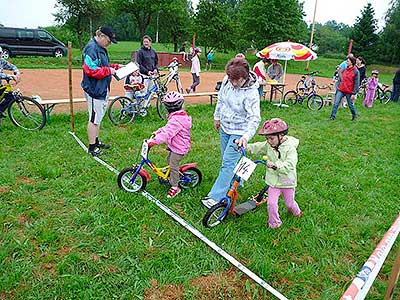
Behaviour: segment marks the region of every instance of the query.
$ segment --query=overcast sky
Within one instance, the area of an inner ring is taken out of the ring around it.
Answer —
[[[23,27],[34,28],[54,25],[54,18],[51,14],[55,12],[55,6],[56,0],[0,0],[0,7],[4,8],[0,10],[0,23],[6,26]],[[335,20],[339,23],[344,23],[349,25],[353,25],[357,16],[359,16],[362,9],[368,2],[372,3],[375,13],[375,17],[378,21],[380,29],[382,29],[384,22],[383,18],[389,7],[390,0],[318,0],[316,15],[316,22],[323,23],[329,20]],[[304,0],[304,10],[306,14],[304,20],[308,23],[312,22],[315,4],[315,0]],[[199,0],[191,0],[196,5]]]

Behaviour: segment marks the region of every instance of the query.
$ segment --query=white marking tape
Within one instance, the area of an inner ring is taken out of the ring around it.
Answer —
[[[199,231],[166,206],[160,201],[150,194],[144,190],[140,193],[149,200],[154,203],[166,213],[170,216],[185,228],[223,257],[253,280],[258,284],[281,300],[288,300],[288,299],[253,272],[243,265],[237,260],[213,242],[206,237]],[[108,168],[108,169],[117,174],[120,172],[113,167],[109,165],[98,157],[92,157],[97,161]],[[82,148],[87,152],[87,147],[80,140],[75,134],[74,132],[69,132],[75,139]]]

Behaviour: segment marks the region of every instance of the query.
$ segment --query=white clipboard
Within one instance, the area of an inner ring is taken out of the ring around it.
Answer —
[[[138,70],[139,70],[139,66],[135,63],[133,62],[129,62],[125,67],[119,68],[120,69],[116,70],[115,77],[117,80],[120,80],[124,78],[134,72]]]

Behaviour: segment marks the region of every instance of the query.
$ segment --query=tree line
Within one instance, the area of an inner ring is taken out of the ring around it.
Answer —
[[[178,51],[181,43],[192,40],[192,35],[196,34],[196,43],[204,47],[206,53],[212,48],[222,52],[231,51],[244,52],[250,48],[259,50],[275,42],[290,40],[308,45],[311,29],[303,19],[304,14],[303,3],[297,0],[200,0],[195,11],[190,0],[57,0],[55,17],[59,26],[47,28],[61,40],[71,40],[79,45],[81,49],[97,28],[101,25],[113,26],[119,40],[140,41],[143,35],[147,34],[162,43],[174,43],[174,51]],[[332,20],[324,24],[316,24],[313,44],[319,55],[341,57],[346,56],[350,38],[353,40],[353,52],[364,57],[368,63],[378,63],[400,64],[400,0],[392,0],[386,14],[384,28],[379,32],[374,10],[370,3],[360,9],[360,13],[352,27]]]

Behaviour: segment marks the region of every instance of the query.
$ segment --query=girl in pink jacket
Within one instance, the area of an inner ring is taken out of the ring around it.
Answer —
[[[168,198],[174,198],[181,190],[178,185],[180,163],[182,159],[188,152],[190,148],[190,130],[192,126],[192,119],[182,107],[184,102],[183,94],[173,91],[166,94],[163,100],[163,103],[168,111],[168,121],[166,125],[160,128],[154,133],[154,137],[148,141],[149,147],[160,144],[166,143],[169,151],[167,161],[170,167],[170,181],[171,187],[167,195]]]
[[[369,79],[368,77],[367,90],[363,104],[366,108],[367,107],[371,108],[373,105],[375,95],[378,85],[378,76],[379,72],[377,70],[373,70],[371,73],[371,77]]]

